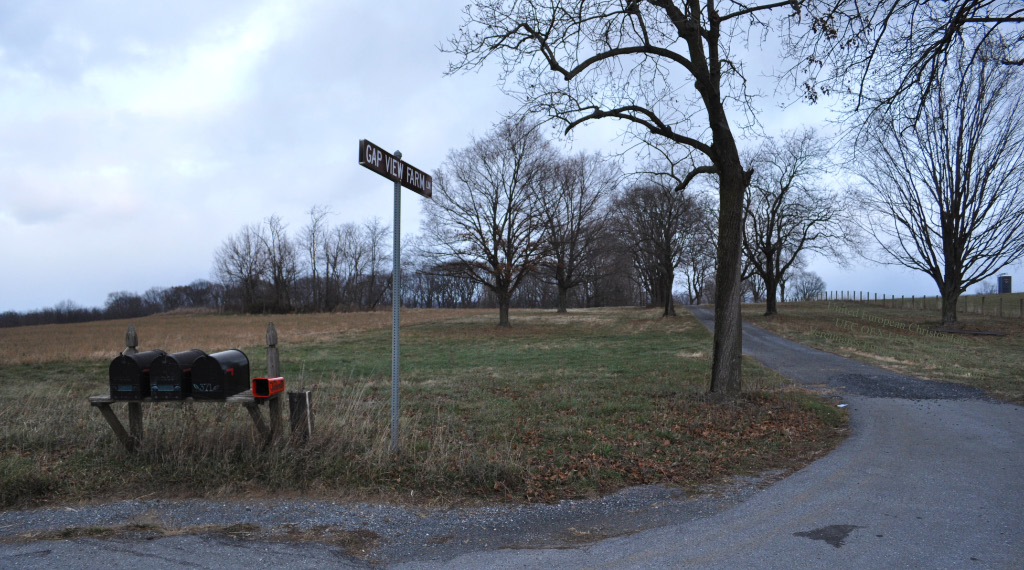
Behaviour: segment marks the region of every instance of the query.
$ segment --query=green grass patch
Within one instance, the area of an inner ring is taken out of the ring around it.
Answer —
[[[891,300],[885,305],[880,302],[828,301],[779,304],[778,316],[763,317],[764,305],[750,304],[743,306],[743,316],[749,322],[797,341],[826,351],[856,359],[903,374],[928,379],[961,383],[984,389],[994,397],[1017,403],[1024,403],[1024,322],[1017,314],[1018,296],[1004,296],[1004,317],[991,314],[994,296],[986,298],[986,315],[960,310],[957,317],[964,333],[941,332],[941,313],[934,298],[918,299],[911,309],[911,298],[900,309],[900,299]],[[969,300],[980,308],[980,297]],[[1012,316],[1005,316],[1011,304],[1013,308]],[[971,332],[991,332],[1000,334],[968,334]]]
[[[0,415],[0,507],[137,497],[250,497],[293,495],[438,504],[547,501],[597,496],[629,485],[661,483],[690,488],[742,473],[794,467],[832,448],[841,437],[846,415],[820,398],[798,390],[780,376],[745,358],[746,395],[730,401],[713,401],[704,397],[710,374],[711,334],[688,314],[663,320],[655,310],[597,309],[558,314],[545,311],[513,311],[511,329],[497,328],[492,314],[469,312],[445,319],[402,326],[401,453],[389,454],[391,343],[389,330],[341,330],[315,342],[293,343],[281,338],[282,369],[289,389],[312,389],[316,429],[306,446],[281,443],[264,448],[243,407],[219,403],[144,403],[145,439],[135,454],[126,453],[86,397],[106,392],[108,360],[70,361],[0,366],[0,395],[6,403]],[[262,374],[263,348],[248,346],[254,376]],[[188,326],[202,326],[202,317],[188,321]],[[124,420],[125,405],[113,404]]]

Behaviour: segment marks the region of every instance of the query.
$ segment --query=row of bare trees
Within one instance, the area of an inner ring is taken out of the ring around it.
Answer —
[[[564,155],[543,137],[537,123],[516,117],[502,122],[464,149],[452,152],[435,178],[435,197],[427,204],[422,234],[407,243],[403,256],[403,303],[410,307],[498,306],[500,323],[507,325],[509,307],[555,307],[562,312],[571,306],[648,305],[661,307],[664,315],[674,315],[677,298],[690,303],[707,302],[714,294],[716,223],[713,196],[679,190],[655,175],[624,179],[615,161],[597,154]],[[279,217],[273,215],[226,238],[215,254],[214,273],[219,282],[208,287],[153,288],[141,296],[125,292],[110,295],[107,311],[121,318],[196,306],[232,311],[259,312],[370,310],[391,300],[391,229],[379,220],[332,225],[330,209],[316,205],[308,211],[308,222],[293,236]],[[781,147],[798,149],[787,154],[768,143],[758,151],[758,160],[780,165],[776,174],[766,168],[754,185],[764,184],[759,197],[775,196],[770,200],[748,199],[747,220],[767,216],[783,247],[772,250],[767,240],[758,252],[785,252],[785,262],[772,265],[774,273],[750,271],[744,286],[752,299],[773,298],[775,286],[783,290],[803,251],[828,247],[820,241],[834,236],[807,230],[816,225],[829,226],[834,194],[809,192],[803,184],[821,174],[817,164],[823,161],[819,140],[807,133],[798,137],[787,137]],[[748,243],[757,243],[760,225],[751,221]],[[747,267],[761,268],[751,253]],[[768,212],[757,209],[762,202],[771,203]]]
[[[466,9],[463,24],[445,46],[453,56],[450,73],[479,69],[491,61],[501,72],[502,90],[521,101],[523,111],[561,122],[567,131],[590,121],[617,120],[632,140],[666,156],[681,155],[685,171],[677,180],[682,189],[700,175],[714,177],[718,198],[715,288],[715,335],[710,392],[735,393],[741,390],[741,317],[746,191],[756,173],[741,157],[734,131],[737,119],[756,117],[744,70],[742,46],[780,34],[794,64],[788,76],[813,101],[822,93],[842,96],[848,116],[861,125],[876,117],[904,116],[916,122],[926,101],[950,75],[947,61],[963,52],[970,62],[988,60],[1001,69],[1024,66],[1022,18],[1019,0],[827,0],[746,2],[699,0],[600,0],[591,2],[474,0]],[[782,257],[764,257],[762,270],[767,275],[786,264]],[[951,232],[944,232],[944,256],[959,259]],[[930,225],[955,226],[926,206]],[[985,43],[999,44],[1003,51],[990,53]],[[998,263],[1015,258],[1004,254]]]
[[[556,307],[564,312],[573,291],[581,290],[584,304],[636,303],[639,299],[664,308],[664,314],[673,315],[675,271],[684,266],[692,292],[688,298],[699,301],[714,267],[713,227],[710,204],[650,178],[626,184],[616,164],[598,154],[561,155],[541,133],[539,123],[517,117],[504,120],[466,148],[451,152],[434,179],[434,198],[425,204],[423,255],[431,261],[430,273],[465,279],[489,291],[497,301],[500,325],[509,326],[508,311],[517,292],[532,278],[551,285],[557,293]]]
[[[215,253],[214,274],[229,289],[224,308],[248,312],[328,311],[338,309],[373,309],[383,301],[390,286],[391,260],[390,227],[375,218],[360,224],[349,222],[332,227],[329,223],[329,209],[316,205],[309,211],[309,220],[295,239],[288,234],[286,225],[275,215],[258,224],[249,224],[227,238]]]
[[[652,176],[627,183],[616,162],[598,154],[564,154],[544,137],[539,124],[520,117],[504,120],[465,148],[452,151],[435,175],[433,198],[426,202],[421,235],[408,242],[403,253],[403,304],[416,307],[496,305],[499,310],[499,324],[508,326],[510,306],[552,306],[563,312],[571,306],[647,304],[662,307],[665,315],[674,314],[676,272],[680,271],[687,286],[686,301],[703,302],[714,287],[715,223],[712,199],[677,190]],[[271,216],[259,224],[249,224],[225,240],[215,255],[215,273],[228,290],[226,308],[245,311],[319,311],[343,309],[371,309],[390,300],[390,229],[378,220],[331,227],[329,209],[318,206],[309,210],[309,221],[293,240],[278,216]]]

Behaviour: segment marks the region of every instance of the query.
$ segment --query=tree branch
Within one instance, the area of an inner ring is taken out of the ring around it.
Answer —
[[[793,6],[794,9],[798,8],[798,4],[796,0],[785,0],[771,4],[756,6],[751,7],[719,17],[721,22],[723,22],[734,18],[764,10],[770,10],[785,6]]]
[[[719,170],[718,167],[707,165],[697,167],[690,171],[674,189],[677,192],[684,190],[695,177],[701,174],[718,174]]]

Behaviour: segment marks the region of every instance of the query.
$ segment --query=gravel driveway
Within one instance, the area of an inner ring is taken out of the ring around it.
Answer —
[[[733,486],[695,499],[661,487],[634,488],[596,501],[569,501],[554,505],[441,510],[303,501],[247,503],[131,501],[74,509],[50,509],[0,513],[0,568],[355,568],[384,566],[400,568],[778,568],[809,567],[854,568],[1024,568],[1024,408],[987,400],[978,389],[910,378],[795,344],[744,324],[744,352],[803,384],[839,393],[851,409],[851,436],[834,452],[790,477],[735,481]],[[693,312],[710,327],[711,311],[700,307]],[[68,538],[54,538],[54,533],[73,528]],[[51,538],[23,540],[32,535]]]

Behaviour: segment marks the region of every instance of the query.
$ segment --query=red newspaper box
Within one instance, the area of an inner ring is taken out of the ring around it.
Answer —
[[[285,390],[284,377],[276,377],[274,378],[252,378],[252,395],[257,398],[269,398]]]

